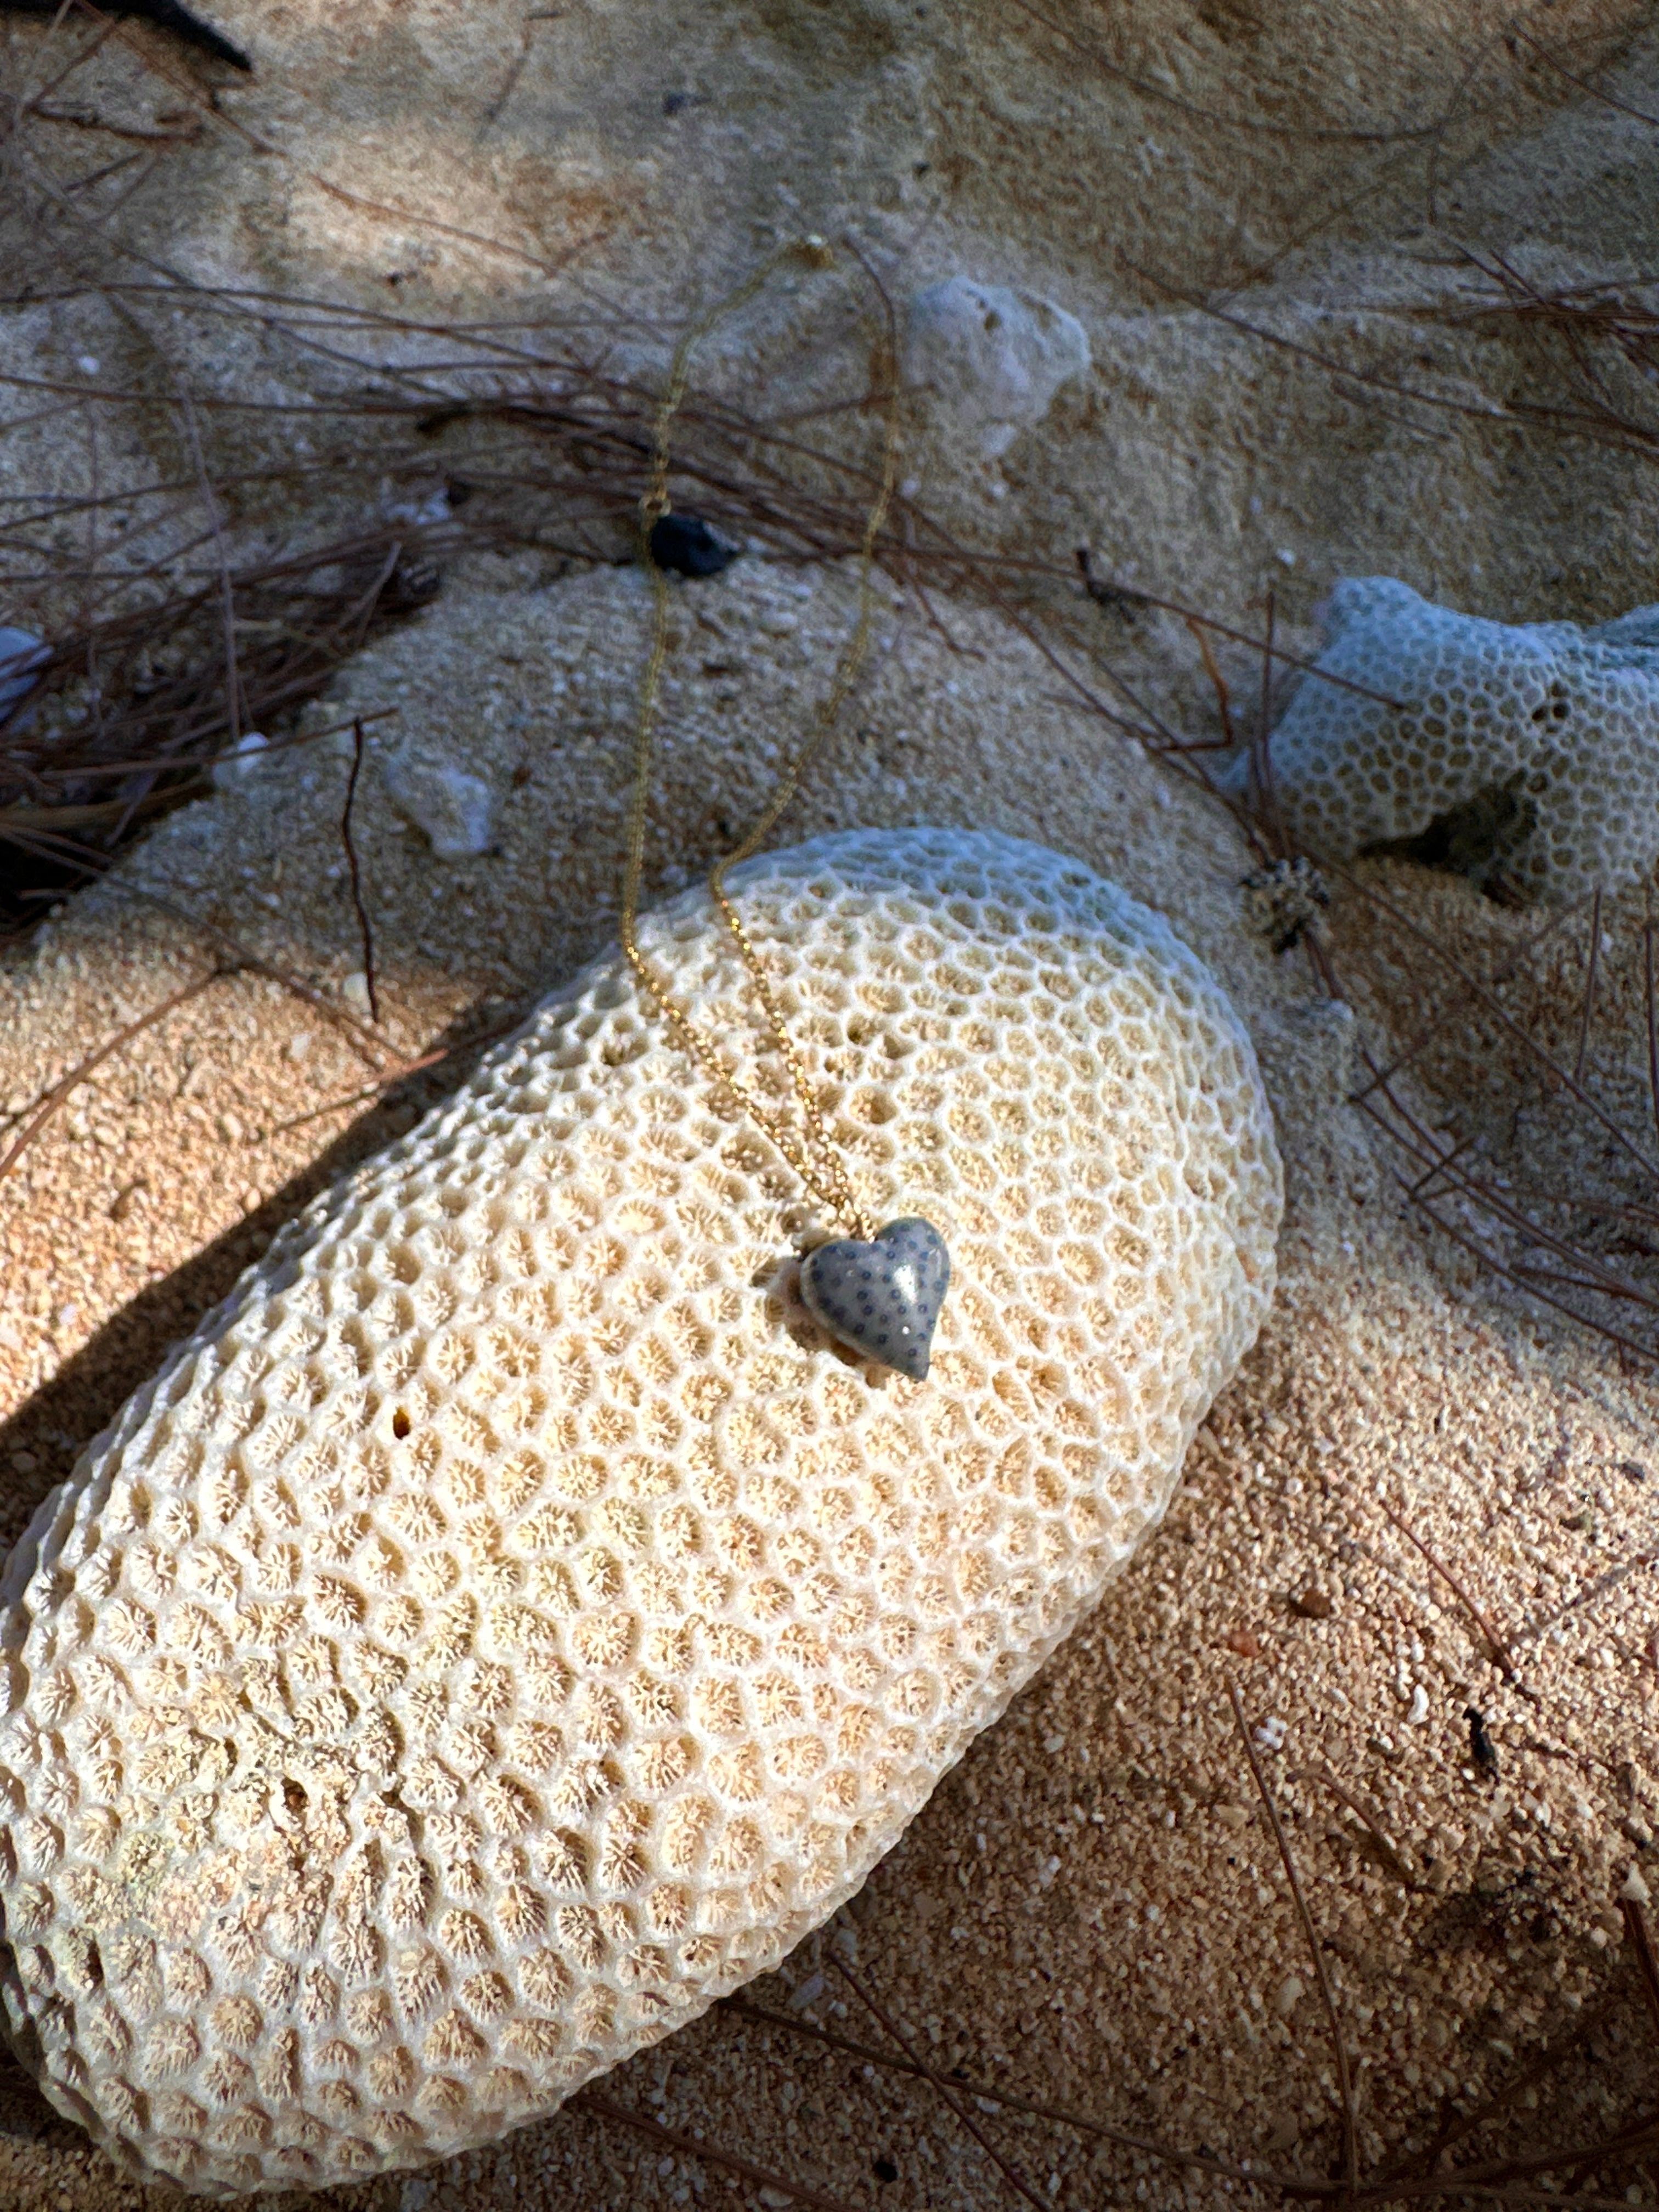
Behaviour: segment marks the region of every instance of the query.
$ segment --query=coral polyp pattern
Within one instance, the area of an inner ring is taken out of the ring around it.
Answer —
[[[1500,872],[1511,890],[1541,902],[1563,904],[1640,879],[1659,859],[1659,608],[1647,608],[1588,630],[1569,622],[1512,626],[1434,605],[1399,580],[1377,577],[1341,580],[1328,599],[1326,641],[1316,665],[1358,690],[1306,675],[1270,738],[1272,799],[1291,830],[1319,856],[1342,861],[1368,849],[1425,839],[1419,854],[1476,877]],[[1247,795],[1250,763],[1237,757],[1221,779],[1234,796]]]
[[[1271,1296],[1280,1172],[1249,1041],[1216,984],[1161,921],[1073,861],[1011,839],[921,830],[834,836],[749,863],[731,882],[860,1199],[875,1220],[920,1213],[946,1237],[954,1269],[925,1383],[837,1351],[799,1299],[799,1253],[833,1231],[748,1118],[677,1050],[619,955],[602,958],[551,999],[453,1099],[294,1221],[46,1502],[0,1587],[8,1713],[0,1731],[3,1994],[12,2042],[52,2097],[131,2171],[210,2195],[325,2184],[424,2163],[551,2112],[576,2087],[767,1967],[853,1893],[975,1735],[995,1717],[1162,1514],[1194,1429],[1256,1334]],[[647,919],[641,944],[665,986],[781,1112],[792,1097],[726,927],[702,890]]]

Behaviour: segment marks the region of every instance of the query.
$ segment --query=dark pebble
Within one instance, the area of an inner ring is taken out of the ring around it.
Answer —
[[[722,541],[702,519],[689,513],[673,512],[660,518],[653,526],[648,540],[652,557],[664,571],[700,580],[718,574],[738,556],[738,549]]]

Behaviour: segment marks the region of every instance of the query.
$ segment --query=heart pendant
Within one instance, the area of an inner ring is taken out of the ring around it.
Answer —
[[[950,1260],[944,1239],[928,1221],[908,1216],[884,1225],[872,1242],[843,1239],[815,1249],[801,1264],[800,1288],[803,1300],[816,1319],[842,1342],[918,1381],[927,1376],[933,1334],[949,1281]]]

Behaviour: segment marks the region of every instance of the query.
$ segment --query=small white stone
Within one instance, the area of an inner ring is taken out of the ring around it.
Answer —
[[[1630,1866],[1624,1883],[1619,1893],[1623,1898],[1644,1905],[1650,1902],[1650,1893],[1638,1866],[1633,1862]]]
[[[342,995],[355,1006],[366,1012],[369,1011],[370,1002],[367,975],[362,970],[350,972],[343,978],[340,988]]]
[[[1286,1977],[1279,1987],[1273,2002],[1273,2009],[1279,2018],[1287,2019],[1293,2012],[1305,1992],[1305,1985],[1298,1976],[1292,1974]]]
[[[1021,429],[1042,419],[1063,385],[1086,374],[1092,363],[1088,337],[1076,317],[1031,292],[991,285],[959,274],[925,288],[911,301],[908,323],[906,371],[909,382],[927,386],[948,413],[977,433],[981,452],[988,459],[1002,453]]]
[[[1428,1718],[1430,1707],[1426,1690],[1420,1682],[1413,1686],[1410,1706],[1405,1717],[1409,1725],[1420,1725]]]
[[[429,487],[422,496],[387,497],[383,511],[389,520],[429,527],[441,525],[452,520],[452,510],[447,485],[441,484],[434,489]]]
[[[387,789],[397,811],[426,836],[435,855],[447,860],[476,856],[487,852],[495,841],[495,796],[483,778],[402,746],[384,758],[383,771]]]
[[[268,740],[261,732],[251,731],[243,733],[231,750],[215,763],[210,770],[210,779],[216,789],[222,791],[234,790],[246,781],[254,771],[252,757],[268,749]]]
[[[288,1058],[292,1061],[297,1063],[303,1061],[308,1054],[313,1041],[312,1032],[302,1030],[298,1032],[290,1039],[286,1049]]]

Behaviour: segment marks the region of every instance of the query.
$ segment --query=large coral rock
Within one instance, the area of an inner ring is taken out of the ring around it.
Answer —
[[[833,836],[753,863],[732,878],[861,1201],[877,1218],[921,1211],[947,1237],[954,1273],[925,1384],[840,1357],[798,1300],[791,1245],[810,1220],[800,1190],[732,1103],[708,1094],[617,955],[590,967],[451,1103],[294,1224],[49,1499],[5,1577],[5,2002],[15,2042],[50,2094],[132,2170],[217,2193],[416,2164],[500,2134],[766,1967],[853,1893],[971,1738],[998,1715],[1162,1515],[1196,1426],[1256,1334],[1271,1292],[1280,1171],[1249,1043],[1219,990],[1163,922],[1075,862],[1006,837],[913,831]],[[644,945],[675,999],[761,1081],[776,1078],[732,939],[701,890],[654,919]]]

